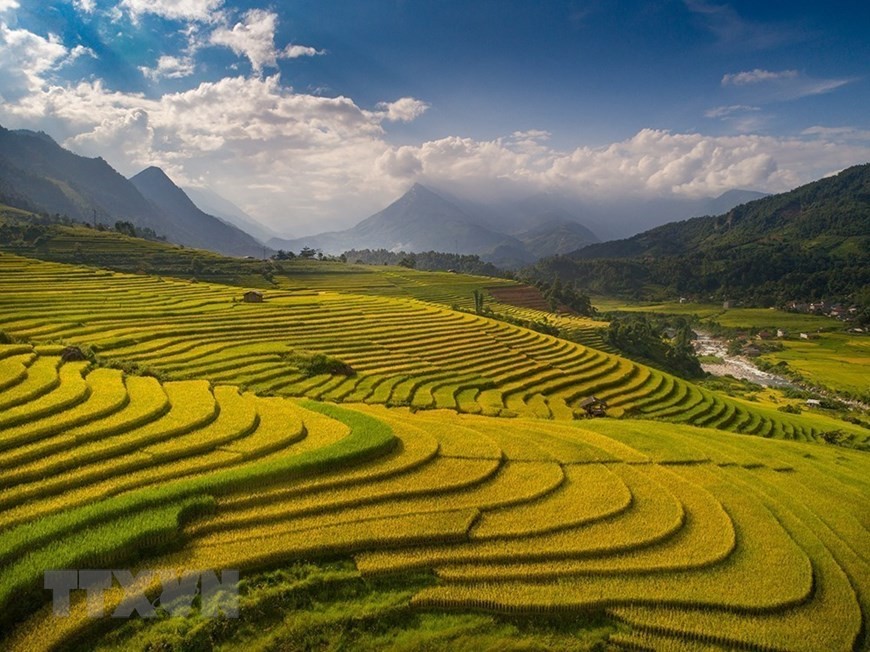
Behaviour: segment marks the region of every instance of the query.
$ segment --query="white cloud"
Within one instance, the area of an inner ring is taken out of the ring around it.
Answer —
[[[214,30],[209,39],[210,44],[228,47],[236,54],[248,58],[255,73],[260,74],[264,67],[276,67],[278,59],[290,59],[324,54],[324,52],[309,46],[293,44],[279,51],[275,45],[275,35],[278,17],[276,13],[260,9],[252,9],[245,13],[240,21],[230,28],[223,26]]]
[[[565,151],[552,144],[547,131],[530,129],[489,140],[449,136],[417,144],[390,145],[385,136],[391,122],[415,119],[427,109],[425,101],[406,97],[365,110],[348,97],[328,97],[296,92],[282,84],[280,76],[231,77],[198,84],[186,91],[152,96],[112,90],[96,79],[72,84],[58,82],[52,71],[75,54],[56,39],[9,28],[0,21],[0,125],[45,130],[69,148],[90,156],[101,156],[128,176],[149,165],[160,165],[177,183],[211,187],[279,231],[298,234],[344,227],[388,204],[415,181],[441,186],[477,199],[494,198],[554,190],[601,202],[630,198],[706,197],[739,187],[778,192],[870,158],[870,146],[865,131],[816,126],[793,138],[752,135],[717,136],[646,129],[605,147],[579,147]],[[713,119],[759,114],[753,105],[736,104],[709,109]],[[163,74],[184,73],[186,61],[162,59]]]
[[[405,97],[393,102],[381,102],[376,106],[383,114],[385,120],[396,122],[411,122],[425,112],[430,106],[428,103],[411,97]]]
[[[280,58],[294,59],[295,58],[316,56],[325,54],[325,51],[316,49],[312,47],[294,44],[290,44],[281,52]]]
[[[0,0],[0,13],[14,9],[16,9],[20,7],[18,0]]]
[[[96,59],[100,58],[92,48],[81,45],[77,45],[69,51],[67,58],[64,62],[64,64],[71,63],[84,56],[87,56]]]
[[[518,141],[548,141],[552,136],[551,132],[545,130],[531,129],[532,130],[519,131],[515,131],[511,134],[513,138]]]
[[[724,74],[720,83],[724,87],[733,87],[751,95],[752,101],[756,102],[787,101],[809,96],[827,93],[854,81],[854,79],[843,78],[837,79],[817,79],[794,70],[772,71],[757,68],[750,71]]]
[[[775,72],[757,68],[750,71],[745,71],[737,73],[725,74],[721,80],[722,86],[732,85],[737,86],[790,79],[794,79],[798,77],[798,72],[795,70],[787,70]]]
[[[727,124],[735,133],[747,133],[758,132],[768,123],[769,117],[761,112],[761,107],[749,105],[738,104],[733,105],[714,107],[704,112],[705,117],[713,119],[717,119]]]
[[[813,126],[802,131],[802,135],[815,136],[836,141],[847,140],[870,140],[870,130],[858,129],[854,127],[835,127]]]
[[[511,140],[480,141],[451,137],[412,146],[391,148],[378,159],[379,171],[406,179],[412,171],[416,180],[460,189],[472,195],[498,197],[506,182],[528,192],[551,189],[604,202],[631,197],[640,198],[684,197],[695,198],[714,196],[732,188],[755,188],[777,193],[854,163],[870,160],[870,145],[853,142],[834,147],[826,139],[780,138],[756,135],[710,136],[645,129],[628,139],[600,148],[579,147],[567,153],[547,148],[529,154]]]
[[[139,68],[145,77],[155,81],[164,78],[176,79],[186,77],[192,75],[195,70],[195,66],[191,57],[177,57],[168,55],[164,55],[159,57],[158,61],[156,66],[151,68],[143,66]]]
[[[705,117],[712,118],[725,118],[733,115],[737,113],[754,112],[760,111],[760,107],[748,105],[729,105],[711,108],[704,113]]]
[[[5,22],[0,22],[0,52],[2,56],[0,68],[0,96],[8,102],[40,88],[44,84],[43,76],[68,56],[69,52],[56,35],[50,34],[46,38],[23,29],[12,29]]]
[[[95,0],[74,0],[73,3],[76,9],[85,13],[93,13],[96,7]]]
[[[127,11],[133,20],[137,20],[141,15],[152,14],[170,20],[177,20],[210,22],[221,18],[219,10],[224,5],[224,0],[122,0],[119,6]]]

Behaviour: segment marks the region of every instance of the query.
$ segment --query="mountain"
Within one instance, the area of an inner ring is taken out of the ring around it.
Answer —
[[[150,191],[146,193],[116,171],[102,158],[85,158],[65,149],[44,133],[24,130],[13,131],[0,127],[0,202],[32,211],[66,215],[78,221],[111,225],[118,221],[128,221],[140,228],[149,228],[173,242],[187,246],[209,249],[225,254],[262,256],[263,246],[240,230],[204,213],[195,207],[179,188],[166,178],[145,181],[142,188]]]
[[[129,220],[139,227],[151,228],[159,234],[171,237],[166,228],[167,220],[156,207],[145,199],[138,190],[101,158],[92,159],[79,156],[61,147],[46,134],[27,131],[11,131],[0,127],[0,200],[8,204],[35,211],[65,214],[74,219],[89,223],[113,224],[118,220]]]
[[[265,242],[271,238],[278,237],[276,233],[264,225],[233,203],[208,188],[196,187],[182,187],[185,193],[197,207],[205,213],[213,216],[225,222],[235,226],[250,234],[261,242]]]
[[[229,255],[246,255],[260,257],[264,252],[264,247],[251,236],[240,229],[203,212],[194,204],[181,188],[174,184],[160,168],[151,166],[128,180],[141,194],[161,210],[171,221],[172,227],[168,237],[175,242],[189,246],[203,248]]]
[[[524,250],[521,242],[507,235],[493,231],[475,223],[472,217],[451,202],[420,184],[415,184],[410,190],[393,203],[349,229],[291,240],[276,238],[270,239],[267,244],[276,249],[298,250],[306,246],[334,254],[353,249],[382,249],[412,252],[437,251],[451,253],[477,254],[486,260],[486,255],[502,245],[512,247],[520,252],[523,264],[534,260]]]
[[[725,213],[742,204],[769,196],[769,194],[755,191],[740,189],[732,189],[722,194],[715,198],[707,200],[704,212],[699,210],[698,214],[711,215],[719,215]]]
[[[540,224],[536,227],[515,235],[524,245],[526,250],[536,258],[564,254],[580,249],[591,244],[599,242],[599,238],[590,230],[561,211],[553,210],[540,215],[537,220]]]
[[[667,294],[694,295],[704,298],[743,298],[761,304],[796,299],[844,298],[870,284],[870,164],[864,164],[784,193],[765,197],[737,206],[724,214],[670,223],[622,240],[590,245],[567,256],[540,261],[532,273],[546,278],[558,275],[563,282],[577,281],[589,291],[640,296],[655,286]]]

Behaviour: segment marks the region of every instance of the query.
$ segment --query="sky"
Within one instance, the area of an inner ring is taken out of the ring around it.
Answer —
[[[210,188],[282,235],[296,236],[349,226],[390,203],[416,181],[484,202],[553,192],[598,202],[713,197],[736,187],[778,193],[870,159],[870,3],[864,1],[576,0],[535,2],[520,0],[0,0],[0,126],[45,131],[62,145],[84,156],[101,156],[127,177],[150,165],[160,166],[178,185]]]

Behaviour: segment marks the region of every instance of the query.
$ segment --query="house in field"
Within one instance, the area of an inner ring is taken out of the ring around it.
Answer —
[[[66,346],[61,353],[61,360],[64,362],[83,361],[87,360],[87,356],[85,354],[79,347],[73,346]]]
[[[807,399],[806,401],[806,405],[812,407],[820,407],[822,402],[818,399]]]
[[[801,332],[799,335],[800,339],[807,340],[815,340],[819,339],[819,335],[816,333],[809,333]]]
[[[579,403],[579,407],[583,409],[589,417],[599,417],[606,416],[606,410],[607,406],[606,402],[594,396],[590,396],[585,398]]]
[[[783,339],[788,337],[789,335],[788,331],[784,329],[777,329],[777,335],[776,333],[777,338]]]
[[[259,303],[263,302],[263,295],[260,291],[251,290],[244,293],[243,297],[243,301],[249,303]]]

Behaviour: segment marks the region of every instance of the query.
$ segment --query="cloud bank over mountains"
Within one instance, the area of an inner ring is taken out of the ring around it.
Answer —
[[[122,33],[150,15],[173,22],[186,43],[137,67],[150,91],[116,89],[94,72],[73,77],[62,73],[88,59],[98,66],[101,53],[52,33],[37,33],[15,24],[19,1],[0,0],[0,124],[8,128],[44,129],[64,146],[87,156],[101,156],[127,176],[151,165],[159,166],[181,185],[212,187],[274,229],[294,236],[346,226],[384,206],[415,182],[454,189],[455,193],[479,199],[553,191],[604,202],[611,198],[713,197],[735,187],[779,192],[870,158],[868,132],[846,126],[819,126],[787,137],[755,133],[705,134],[694,129],[683,132],[647,127],[620,141],[597,147],[554,145],[548,132],[535,126],[494,138],[477,138],[456,133],[414,142],[406,134],[399,143],[391,131],[424,119],[439,108],[424,97],[388,97],[364,106],[354,98],[292,88],[276,68],[279,62],[331,55],[317,44],[277,43],[280,16],[270,9],[234,10],[222,0],[125,0],[114,5],[77,0],[71,6],[85,16],[104,12]],[[774,85],[780,93],[795,95],[832,92],[847,80],[813,80],[792,69],[771,72],[760,68],[717,75],[722,85],[741,91]],[[765,100],[742,99],[734,104],[706,109],[706,120],[742,120],[750,129]],[[201,54],[210,47],[234,54],[237,61],[220,75],[203,79]]]

